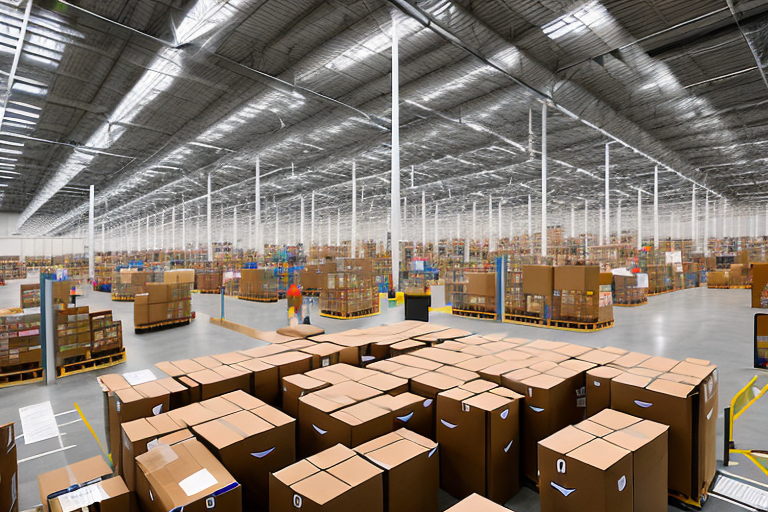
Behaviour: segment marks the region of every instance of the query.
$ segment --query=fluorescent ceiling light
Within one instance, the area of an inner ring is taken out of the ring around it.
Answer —
[[[14,146],[24,147],[24,143],[13,142],[0,139],[0,144],[4,144]]]
[[[37,110],[41,110],[41,107],[35,106],[28,103],[20,102],[21,101],[10,100],[9,103]]]
[[[4,170],[6,169],[0,169],[0,172],[7,174],[20,175],[21,175],[21,173],[14,171]]]
[[[590,29],[595,30],[601,23],[610,19],[610,15],[606,8],[597,0],[593,0],[569,12],[542,26],[542,32],[554,41],[567,35],[577,35]]]
[[[10,161],[17,162],[18,160],[17,158],[1,157],[0,156],[0,160],[6,161]]]
[[[17,118],[15,117],[10,117],[6,115],[2,118],[9,121],[26,125],[36,125],[36,122],[30,120]]]
[[[3,148],[0,147],[0,153],[9,154],[21,155],[23,154],[22,151],[14,150]]]
[[[0,173],[0,179],[12,179],[16,178],[14,176],[10,176],[2,175]]]
[[[175,31],[176,46],[180,46],[188,43],[203,36],[228,22],[237,12],[237,7],[246,3],[247,0],[198,0],[190,10]]]
[[[47,88],[30,85],[16,80],[13,84],[13,90],[16,90],[30,94],[40,96],[45,96],[48,92]]]

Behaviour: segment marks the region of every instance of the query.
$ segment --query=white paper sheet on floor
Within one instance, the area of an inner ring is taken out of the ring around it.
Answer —
[[[20,408],[19,411],[24,439],[26,445],[53,438],[59,437],[59,431],[50,401],[42,403]]]

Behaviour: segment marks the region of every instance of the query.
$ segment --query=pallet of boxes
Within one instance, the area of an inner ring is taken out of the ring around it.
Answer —
[[[460,316],[465,316],[492,320],[496,318],[496,272],[488,272],[486,273],[466,273],[465,276],[467,283],[465,288],[460,291],[455,291],[453,297],[453,305],[452,310],[453,314]]]
[[[113,274],[111,290],[111,299],[114,301],[133,301],[135,295],[145,293],[147,284],[152,282],[152,272],[142,270],[134,268],[124,268]]]
[[[57,377],[62,377],[87,371],[92,371],[116,365],[125,362],[126,354],[123,346],[122,329],[121,321],[113,320],[112,311],[91,312],[87,306],[63,308],[56,311],[56,321],[54,347]]]
[[[278,302],[279,298],[279,281],[274,269],[268,268],[260,268],[258,269],[242,269],[238,299],[259,302]]]
[[[633,512],[666,510],[668,494],[700,506],[715,475],[715,450],[718,401],[718,370],[708,362],[695,359],[679,361],[607,347],[598,349],[567,343],[480,335],[423,322],[402,323],[329,335],[261,333],[273,343],[248,350],[156,364],[168,377],[132,385],[120,375],[100,376],[115,474],[97,458],[39,476],[41,499],[52,510],[82,494],[118,504],[133,499],[146,511],[194,510],[295,512],[300,509],[316,511],[438,512],[438,485],[461,502],[450,511],[495,511],[516,494],[526,480],[540,488],[542,512]],[[103,476],[99,493],[87,493],[76,485],[86,484]],[[405,354],[395,348],[399,343],[420,341]]]
[[[325,274],[325,287],[321,290],[320,301],[320,316],[341,319],[359,318],[379,314],[379,294],[373,271],[372,260],[364,258],[355,258],[343,259],[339,258],[337,262],[337,271]]]
[[[134,324],[136,333],[142,333],[163,328],[167,328],[188,325],[192,318],[191,303],[191,283],[148,283],[146,287],[146,293],[136,294],[134,302]]]

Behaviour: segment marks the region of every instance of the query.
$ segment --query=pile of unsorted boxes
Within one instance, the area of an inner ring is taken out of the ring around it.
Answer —
[[[451,512],[504,510],[491,502],[504,504],[517,493],[524,477],[540,486],[542,512],[666,510],[668,492],[697,501],[714,477],[718,389],[717,367],[699,359],[679,361],[607,347],[596,349],[567,343],[480,335],[427,323],[407,321],[398,324],[302,338],[272,334],[267,345],[244,351],[156,364],[169,377],[132,386],[119,375],[101,376],[110,442],[116,475],[97,460],[39,476],[41,496],[45,506],[71,499],[112,501],[117,511],[130,510],[125,503],[135,500],[144,511],[193,510],[306,510],[438,511],[438,487],[462,501]],[[76,485],[103,477],[97,491]]]

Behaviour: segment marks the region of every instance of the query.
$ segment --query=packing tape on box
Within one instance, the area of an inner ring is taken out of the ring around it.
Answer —
[[[178,456],[170,446],[163,444],[159,444],[142,456],[141,455],[142,460],[137,462],[145,469],[147,473],[152,473],[164,467],[168,464],[178,459]]]
[[[74,512],[109,498],[109,495],[104,491],[100,482],[95,484],[83,487],[72,492],[58,497],[59,503],[63,512]]]

